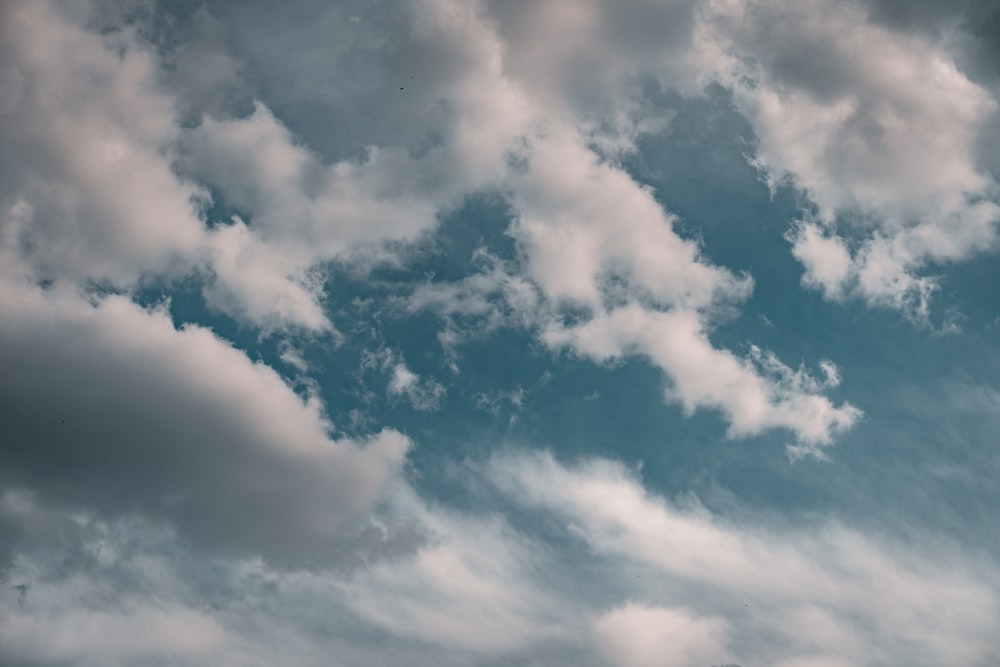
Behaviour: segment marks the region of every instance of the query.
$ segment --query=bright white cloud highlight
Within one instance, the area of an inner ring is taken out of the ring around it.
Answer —
[[[46,279],[94,280],[129,285],[144,275],[169,271],[174,263],[186,264],[197,251],[203,235],[197,207],[204,194],[194,183],[177,178],[171,166],[180,132],[173,114],[172,99],[158,88],[156,56],[136,43],[127,31],[103,36],[81,29],[48,2],[14,1],[0,9],[0,62],[0,90],[4,99],[0,122],[0,229],[5,250],[16,253],[35,274]]]
[[[682,667],[719,664],[727,653],[724,647],[727,625],[722,619],[697,617],[686,610],[629,603],[600,616],[594,623],[593,630],[598,645],[612,664],[622,667]]]
[[[791,235],[794,253],[807,269],[803,281],[834,298],[853,292],[873,304],[896,308],[924,319],[933,280],[920,274],[929,262],[951,263],[996,247],[1000,207],[995,203],[996,183],[977,158],[979,133],[999,109],[995,100],[957,68],[952,55],[929,38],[895,31],[870,22],[864,5],[820,0],[790,4],[768,0],[722,0],[705,3],[701,21],[704,67],[734,92],[736,102],[752,124],[759,141],[754,161],[774,183],[787,179],[805,191],[818,208],[818,222],[802,225]],[[849,254],[836,235],[861,239],[860,247]]]
[[[708,340],[699,317],[691,312],[651,312],[633,304],[616,309],[576,327],[549,329],[543,339],[555,347],[568,346],[600,362],[607,362],[627,354],[642,354],[666,372],[668,379],[667,397],[681,403],[688,412],[707,407],[722,410],[730,424],[729,434],[734,437],[754,435],[770,428],[786,428],[795,434],[798,443],[789,447],[789,453],[794,459],[804,454],[822,456],[821,448],[830,443],[833,435],[849,428],[861,417],[861,411],[847,403],[837,407],[821,393],[837,376],[826,371],[828,382],[818,382],[803,371],[793,371],[774,357],[755,348],[749,358],[741,359],[729,352],[713,347]]]

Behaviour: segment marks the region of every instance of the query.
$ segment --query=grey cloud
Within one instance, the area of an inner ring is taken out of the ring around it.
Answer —
[[[1000,207],[994,202],[997,186],[980,146],[982,136],[998,123],[996,96],[958,67],[962,41],[872,22],[864,5],[816,0],[792,5],[762,0],[716,4],[717,13],[705,15],[713,47],[705,50],[705,63],[732,89],[738,106],[751,122],[758,139],[753,160],[773,186],[785,182],[800,188],[816,206],[815,218],[792,233],[793,252],[806,266],[805,285],[820,286],[832,299],[854,294],[874,305],[898,309],[918,321],[925,322],[936,279],[924,273],[930,264],[955,262],[996,249]]]
[[[171,168],[171,152],[178,135],[170,97],[159,91],[155,58],[123,33],[113,32],[103,36],[82,30],[49,3],[10,2],[0,8],[3,109],[0,115],[0,137],[6,149],[0,154],[0,247],[14,251],[41,277],[50,279],[95,280],[127,285],[152,272],[169,272],[176,264],[187,265],[197,251],[203,229],[197,210],[205,193],[195,184],[177,178]]]
[[[177,331],[165,313],[147,312],[119,297],[109,297],[95,307],[71,295],[51,295],[40,290],[3,283],[0,334],[0,414],[5,425],[2,476],[5,487],[34,489],[47,504],[87,508],[109,517],[135,512],[168,520],[188,539],[213,549],[257,553],[279,562],[323,562],[336,559],[338,546],[345,543],[407,451],[409,443],[402,435],[386,431],[366,442],[336,441],[326,433],[330,428],[317,401],[300,399],[271,368],[256,364],[205,329],[190,326]]]
[[[22,605],[15,590],[0,592],[0,639],[8,654],[29,665],[220,664],[224,665],[329,664],[332,655],[344,666],[555,664],[698,667],[721,664],[922,666],[992,665],[998,654],[991,637],[998,617],[996,563],[957,556],[931,538],[906,544],[825,522],[808,526],[744,521],[737,525],[693,503],[676,503],[654,493],[618,463],[596,459],[567,467],[545,454],[510,454],[468,471],[474,483],[494,485],[509,504],[553,517],[564,530],[553,543],[540,536],[537,523],[512,523],[493,513],[459,512],[420,500],[406,485],[395,487],[380,516],[408,517],[432,538],[403,553],[347,575],[325,571],[276,570],[254,558],[200,558],[155,524],[139,520],[106,522],[76,511],[69,537],[57,546],[26,548],[10,573],[11,580],[32,584]],[[60,525],[62,512],[6,498],[0,504],[0,515],[17,509]]]
[[[947,2],[939,2],[935,0],[861,0],[860,4],[867,9],[870,20],[895,31],[928,37],[935,41],[948,43],[953,49],[960,65],[973,79],[995,87],[1000,81],[1000,5],[994,0],[954,0]]]
[[[674,231],[675,218],[613,159],[590,150],[595,137],[627,150],[645,125],[639,84],[648,76],[690,92],[719,70],[710,46],[742,48],[761,68],[760,84],[811,98],[802,118],[836,100],[863,97],[855,117],[819,155],[816,182],[847,202],[859,164],[876,180],[912,156],[878,162],[837,150],[876,138],[882,93],[836,39],[806,39],[778,11],[706,47],[702,5],[686,2],[448,3],[210,3],[180,18],[175,39],[154,39],[159,53],[126,30],[98,35],[27,2],[5,6],[2,137],[8,149],[0,159],[4,275],[0,281],[0,414],[5,430],[0,465],[0,556],[12,577],[32,585],[22,606],[15,591],[0,603],[0,636],[16,640],[17,659],[33,664],[171,662],[327,664],[332,654],[347,664],[490,664],[514,656],[585,665],[599,649],[621,664],[648,664],[648,656],[622,656],[633,617],[652,632],[692,630],[690,653],[701,660],[736,649],[771,660],[802,658],[813,640],[832,661],[860,646],[882,650],[885,664],[929,645],[930,656],[992,656],[980,627],[996,619],[993,590],[928,566],[926,587],[904,561],[863,535],[741,531],[704,516],[679,513],[610,466],[570,471],[544,458],[513,483],[519,496],[567,521],[600,558],[600,601],[574,589],[559,558],[498,518],[459,514],[423,504],[398,475],[410,442],[389,430],[362,442],[335,438],[316,398],[296,395],[277,374],[202,327],[176,327],[165,312],[142,310],[125,296],[80,295],[77,284],[106,278],[128,286],[148,275],[207,268],[215,280],[204,292],[211,304],[266,329],[292,322],[319,331],[327,326],[312,268],[364,244],[417,237],[465,193],[492,186],[506,190],[518,218],[511,230],[522,254],[517,262],[485,261],[482,272],[453,285],[425,285],[405,305],[461,318],[485,317],[484,327],[546,325],[561,300],[584,302],[594,318],[578,327],[544,330],[544,341],[602,361],[642,353],[665,370],[672,398],[688,409],[719,408],[736,436],[786,427],[815,454],[861,414],[824,396],[837,379],[831,364],[820,381],[757,350],[746,360],[711,345],[709,323],[716,307],[746,298],[753,282],[715,265]],[[806,226],[797,253],[816,259],[815,284],[839,286],[853,259],[824,229]],[[389,390],[427,408],[439,405],[444,389],[418,379],[395,357]],[[762,600],[774,645],[763,647],[731,603],[733,591]],[[900,600],[883,600],[855,587],[857,602],[831,591],[853,567],[870,583],[886,573]],[[247,219],[205,228],[201,183],[219,190]],[[890,247],[886,273],[869,276],[873,289],[893,285],[919,261]],[[956,603],[958,624],[942,627],[923,602],[941,594]],[[655,545],[633,523],[679,525],[695,538],[683,544],[668,530]],[[934,12],[896,17],[887,8],[885,23],[929,31]],[[788,566],[801,590],[764,585],[775,561]],[[630,587],[619,572],[642,567],[660,587]],[[911,243],[956,236],[946,227],[915,230]],[[906,628],[898,646],[859,627]],[[592,627],[602,629],[602,646],[578,643]],[[523,170],[509,170],[510,147],[522,149]],[[831,609],[811,607],[806,595],[815,588]],[[948,259],[962,258],[969,248],[948,245]],[[622,293],[608,289],[607,274],[620,278]],[[905,97],[897,106],[908,113],[920,105]],[[395,501],[417,516],[385,510]]]
[[[228,83],[244,93],[244,104],[255,97],[264,100],[290,127],[329,162],[361,156],[370,145],[403,147],[418,153],[440,143],[454,118],[452,85],[469,67],[461,33],[421,34],[421,30],[434,30],[434,22],[423,16],[429,9],[399,1],[375,3],[355,1],[332,3],[310,0],[299,0],[279,6],[266,2],[207,2],[177,28],[179,57],[207,48],[203,35],[210,34],[212,51],[254,66],[241,68]],[[202,112],[211,111],[211,105],[203,105]]]

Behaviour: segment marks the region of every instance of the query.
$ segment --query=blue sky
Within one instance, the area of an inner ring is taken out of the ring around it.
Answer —
[[[1000,416],[999,147],[1000,143],[1000,13],[991,2],[705,0],[202,2],[136,0],[15,0],[0,7],[0,519],[0,655],[6,665],[548,665],[706,667],[983,666],[1000,662],[1000,532],[997,524]]]

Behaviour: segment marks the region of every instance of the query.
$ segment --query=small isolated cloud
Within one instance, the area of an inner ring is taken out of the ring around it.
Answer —
[[[390,396],[405,396],[416,410],[434,410],[440,408],[446,393],[445,387],[431,379],[422,379],[416,374],[409,370],[403,362],[398,362],[392,367],[391,377],[387,391]]]
[[[441,384],[430,378],[423,378],[410,370],[401,354],[386,348],[374,352],[365,350],[362,359],[362,370],[374,370],[389,376],[385,394],[391,398],[405,398],[415,410],[430,411],[439,409],[442,405],[448,390]]]
[[[847,403],[837,406],[821,393],[839,380],[835,367],[827,361],[822,368],[826,380],[819,382],[801,370],[795,372],[771,354],[754,347],[749,357],[743,359],[711,345],[696,314],[687,312],[650,312],[631,304],[574,327],[555,327],[544,333],[544,340],[553,347],[568,347],[601,363],[629,354],[642,354],[664,371],[668,382],[667,397],[680,403],[689,413],[702,407],[722,411],[730,425],[729,434],[735,437],[754,435],[771,428],[785,428],[796,436],[797,444],[788,450],[794,457],[806,453],[821,456],[823,447],[831,443],[835,435],[851,427],[861,416],[861,411]]]

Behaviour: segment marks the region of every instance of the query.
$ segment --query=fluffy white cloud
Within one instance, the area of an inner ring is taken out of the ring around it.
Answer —
[[[630,354],[643,354],[666,373],[671,388],[667,395],[691,411],[699,407],[719,408],[729,421],[731,436],[755,434],[769,428],[784,427],[794,432],[800,443],[792,452],[817,454],[833,435],[851,427],[861,413],[851,405],[836,407],[822,393],[825,387],[793,380],[790,370],[774,362],[767,368],[737,359],[730,352],[713,347],[707,335],[710,319],[731,304],[745,299],[753,288],[750,277],[738,277],[702,258],[696,243],[682,239],[673,229],[674,217],[664,211],[650,193],[621,170],[603,161],[582,145],[578,136],[553,132],[535,141],[527,152],[528,168],[514,180],[512,199],[520,215],[513,232],[525,250],[528,272],[551,303],[587,307],[590,316],[570,327],[551,320],[541,338],[554,348],[567,347],[601,362]]]
[[[296,325],[319,331],[329,327],[319,304],[323,285],[310,289],[305,279],[311,269],[340,257],[361,245],[396,239],[412,239],[435,224],[436,206],[418,187],[419,168],[403,151],[371,149],[365,163],[343,162],[328,166],[294,140],[287,129],[259,102],[253,114],[245,118],[219,121],[207,119],[186,138],[188,168],[219,189],[231,205],[249,214],[249,226],[240,220],[215,229],[209,238],[215,282],[206,293],[211,304],[265,325]]]
[[[719,664],[728,653],[724,646],[727,628],[724,620],[716,618],[704,618],[692,614],[686,610],[629,603],[604,614],[594,622],[593,629],[597,643],[612,664],[622,667],[682,667]]]
[[[662,307],[709,309],[719,299],[741,299],[749,293],[753,282],[747,278],[739,278],[701,258],[697,245],[678,236],[672,227],[677,218],[662,209],[649,190],[632,179],[625,171],[599,159],[575,132],[567,128],[553,129],[546,135],[533,140],[526,151],[527,169],[512,179],[513,201],[519,216],[513,232],[527,253],[528,272],[550,299],[600,310],[608,291],[606,282],[619,277],[632,291],[621,296],[637,294]]]
[[[266,331],[296,326],[315,332],[332,331],[332,326],[323,311],[321,300],[323,291],[322,273],[309,271],[313,261],[303,261],[301,252],[295,248],[285,248],[264,242],[237,217],[228,225],[216,227],[207,239],[214,279],[203,289],[208,305],[243,320],[255,323]]]
[[[642,354],[663,370],[669,379],[668,397],[680,402],[689,413],[704,406],[721,410],[730,422],[730,436],[753,435],[770,428],[786,428],[794,433],[799,442],[788,449],[793,458],[805,454],[822,455],[820,447],[830,443],[833,435],[851,427],[862,413],[850,404],[836,406],[820,392],[837,382],[836,369],[827,362],[824,372],[827,381],[817,381],[803,371],[794,371],[771,355],[754,348],[748,359],[740,359],[729,352],[713,347],[706,336],[703,323],[697,314],[688,311],[656,312],[631,304],[603,314],[575,327],[549,329],[543,337],[552,346],[569,346],[598,361],[605,362],[626,354]]]
[[[495,186],[506,192],[517,215],[511,231],[522,249],[526,274],[547,300],[543,304],[521,277],[505,280],[504,297],[523,325],[543,321],[551,307],[585,306],[607,329],[623,321],[608,309],[629,304],[667,329],[682,320],[678,312],[697,313],[699,330],[707,329],[710,316],[748,296],[753,282],[703,260],[696,244],[675,234],[673,216],[661,208],[651,192],[591,149],[595,117],[613,118],[618,111],[574,105],[570,89],[553,96],[542,93],[554,79],[567,79],[568,56],[610,10],[602,5],[559,9],[580,19],[580,33],[567,32],[565,49],[545,50],[548,73],[527,69],[504,40],[532,40],[528,24],[505,9],[497,21],[463,3],[439,1],[404,14],[404,30],[415,57],[461,62],[437,75],[433,87],[452,110],[439,143],[420,153],[405,147],[368,145],[361,156],[330,163],[301,143],[262,102],[245,118],[204,118],[198,126],[181,132],[171,99],[162,92],[155,59],[125,32],[119,36],[127,58],[121,62],[100,38],[53,13],[58,45],[86,44],[91,57],[80,62],[102,76],[77,76],[59,59],[35,65],[58,91],[61,76],[84,80],[84,94],[107,106],[109,91],[143,100],[139,108],[96,106],[94,128],[84,128],[80,142],[103,141],[102,134],[122,135],[131,148],[114,155],[145,155],[143,164],[79,163],[68,186],[121,214],[108,218],[125,232],[102,231],[106,216],[94,215],[74,227],[87,236],[70,243],[75,252],[89,248],[78,272],[67,258],[51,256],[60,242],[28,238],[50,225],[56,239],[73,239],[62,227],[79,216],[74,197],[66,209],[42,218],[36,208],[55,199],[32,195],[32,188],[49,188],[73,158],[73,141],[54,139],[55,168],[11,190],[4,220],[9,248],[40,276],[46,266],[59,266],[58,278],[93,279],[164,272],[169,259],[207,271],[205,291],[208,304],[270,332],[291,326],[316,331],[333,330],[322,309],[323,283],[321,265],[368,245],[411,239],[435,226],[438,213],[454,205],[463,194]],[[771,390],[756,391],[757,405],[708,384],[689,392],[693,382],[674,375],[679,366],[661,363],[685,406],[717,406],[733,419],[733,433],[752,433],[775,425],[790,427],[803,441],[823,443],[853,421],[849,407],[839,411],[818,395],[780,402]],[[206,230],[191,200],[198,190],[174,174],[172,154],[179,142],[184,146],[183,170],[219,191],[245,217]],[[609,82],[635,79],[621,35],[609,41]],[[53,32],[25,6],[18,5],[24,34]],[[56,125],[62,106],[47,110],[32,122]],[[48,131],[40,132],[24,153],[43,153]],[[696,340],[713,352],[704,359],[728,360],[729,353],[713,349],[702,334]],[[19,109],[46,98],[29,88]],[[17,59],[31,62],[27,42],[17,42]],[[674,10],[685,25],[693,20],[689,5]],[[118,191],[117,169],[128,172],[127,188]],[[741,372],[754,384],[754,366],[743,363]],[[148,226],[160,236],[130,238]],[[874,274],[862,284],[882,284]],[[157,212],[147,225],[143,216],[150,210]],[[773,416],[750,416],[753,409]],[[430,122],[417,112],[415,122]]]
[[[6,147],[0,156],[0,229],[4,246],[24,259],[26,266],[43,278],[104,281],[126,285],[149,273],[168,271],[173,263],[187,264],[199,248],[203,231],[197,208],[203,192],[192,183],[179,179],[172,170],[172,156],[180,131],[173,116],[172,99],[159,90],[156,57],[137,43],[127,31],[102,35],[82,29],[47,2],[6,2],[1,10],[0,87],[4,101],[0,121],[0,141]]]
[[[918,274],[928,263],[956,261],[996,247],[996,226],[1000,216],[994,179],[980,163],[977,146],[982,129],[997,112],[996,100],[959,70],[951,53],[928,36],[897,31],[871,22],[867,9],[861,4],[813,0],[792,5],[768,0],[720,0],[706,3],[702,16],[703,67],[733,90],[737,104],[751,122],[759,141],[754,161],[774,181],[789,180],[806,192],[818,209],[818,222],[801,225],[791,238],[796,256],[807,269],[803,280],[835,298],[849,292],[859,294],[872,303],[924,316],[933,281]],[[845,247],[832,233],[863,239],[845,266]]]
[[[526,324],[550,321],[561,306],[582,307],[589,312],[579,330],[604,329],[618,344],[603,354],[590,354],[582,336],[549,332],[542,339],[555,347],[566,345],[601,359],[640,351],[655,359],[676,388],[675,397],[690,409],[702,406],[720,407],[731,421],[733,434],[755,433],[779,425],[793,430],[811,453],[818,451],[814,445],[828,443],[834,433],[849,428],[861,413],[849,405],[837,408],[820,394],[819,385],[806,392],[801,384],[772,382],[758,375],[758,368],[712,346],[704,332],[711,317],[751,293],[752,279],[736,275],[703,259],[697,244],[681,238],[673,229],[676,218],[664,210],[649,191],[620,168],[597,156],[578,124],[583,121],[564,108],[553,106],[545,95],[531,96],[528,117],[535,122],[521,126],[523,144],[505,144],[512,152],[512,165],[503,183],[517,217],[511,231],[522,251],[527,275],[545,298],[544,303],[510,277],[510,267],[489,266],[486,276],[449,287],[421,287],[410,300],[410,308],[431,307],[446,314],[483,312],[491,322],[512,321],[496,314],[510,308],[529,311],[519,319]],[[657,336],[687,336],[690,348],[705,351],[696,359],[711,364],[706,368],[672,362],[637,345],[635,329],[621,313],[633,313],[659,327],[642,338],[646,342]],[[491,70],[479,73],[480,86],[506,91],[516,83],[529,92],[534,84],[526,72],[519,73],[515,61],[500,78]],[[459,299],[454,304],[444,303],[443,296]],[[588,9],[563,7],[569,13]],[[472,32],[484,30],[477,22]],[[740,377],[719,378],[718,373]]]

